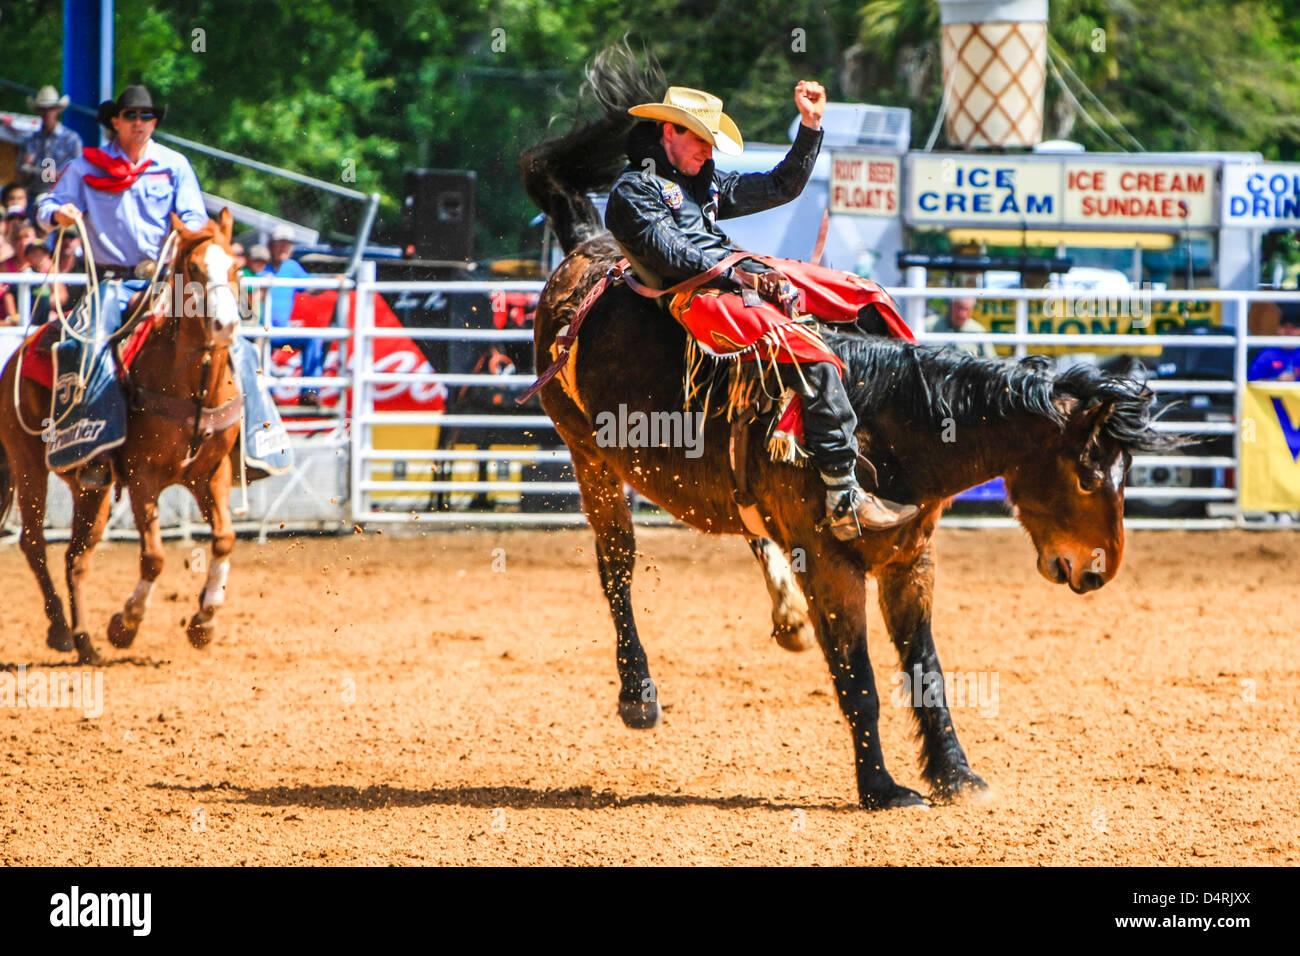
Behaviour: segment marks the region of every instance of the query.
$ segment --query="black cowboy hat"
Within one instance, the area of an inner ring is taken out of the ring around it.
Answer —
[[[160,122],[164,116],[167,108],[154,105],[149,90],[142,85],[133,85],[125,88],[116,101],[108,100],[101,103],[97,112],[97,121],[112,132],[111,119],[125,109],[148,109],[155,112]]]

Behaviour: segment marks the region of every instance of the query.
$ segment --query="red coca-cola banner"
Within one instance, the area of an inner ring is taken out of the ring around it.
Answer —
[[[379,411],[445,411],[448,391],[442,383],[403,383],[380,383],[371,387],[375,409]],[[370,347],[373,358],[372,370],[376,372],[433,374],[434,369],[413,341],[406,337],[372,339]],[[332,323],[338,292],[323,291],[318,293],[300,293],[296,295],[290,320],[291,326],[310,328],[326,328]],[[341,366],[346,372],[351,362],[351,340],[325,340],[324,347],[323,375],[337,375]],[[271,375],[279,377],[301,374],[301,346],[306,340],[299,340],[293,347],[273,349]],[[381,296],[375,293],[372,297],[375,326],[381,328],[400,328],[401,324]],[[299,386],[274,387],[272,393],[278,405],[300,404],[301,390]],[[342,389],[335,387],[319,388],[319,405],[333,408],[340,401]],[[355,293],[348,293],[347,319],[349,329],[355,326]],[[289,333],[283,337],[292,341]]]

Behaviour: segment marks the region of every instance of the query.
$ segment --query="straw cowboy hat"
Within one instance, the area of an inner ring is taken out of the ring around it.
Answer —
[[[48,109],[65,109],[69,104],[70,100],[67,95],[60,97],[55,87],[48,85],[40,89],[35,98],[27,97],[28,108],[36,111]]]
[[[629,109],[629,113],[638,117],[667,122],[686,127],[722,152],[732,156],[743,152],[743,141],[737,126],[722,110],[722,100],[704,91],[682,87],[669,87],[662,103],[640,104]]]
[[[99,105],[97,113],[97,121],[112,133],[113,129],[111,119],[126,109],[146,109],[154,112],[159,122],[163,119],[167,108],[154,105],[149,90],[142,85],[132,85],[126,87],[116,101],[108,99]]]

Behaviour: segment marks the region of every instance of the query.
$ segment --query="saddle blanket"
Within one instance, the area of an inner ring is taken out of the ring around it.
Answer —
[[[78,333],[74,336],[64,329],[62,338],[52,347],[52,409],[45,430],[47,464],[53,471],[63,471],[82,465],[100,453],[121,445],[126,439],[126,400],[118,379],[108,338],[119,329],[122,320],[119,296],[131,294],[117,283],[105,283],[98,287],[98,321],[90,321],[97,313],[90,308],[89,296],[75,311],[70,324]]]
[[[244,401],[244,415],[242,436],[248,467],[269,475],[279,475],[292,469],[293,457],[288,435],[269,390],[270,376],[258,368],[257,350],[250,342],[238,337],[231,348],[231,360],[234,364]]]
[[[738,293],[703,286],[672,298],[668,309],[705,353],[715,357],[734,358],[753,355],[769,363],[829,362],[842,372],[842,364],[814,328],[793,321],[776,306],[764,300],[750,305]],[[752,258],[780,270],[803,295],[805,312],[827,323],[853,322],[865,307],[874,306],[887,334],[908,341],[916,340],[887,292],[877,283],[859,276],[795,260],[753,254]]]

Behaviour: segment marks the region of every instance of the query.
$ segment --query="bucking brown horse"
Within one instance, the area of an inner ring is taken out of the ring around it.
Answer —
[[[235,535],[229,510],[233,449],[237,440],[242,400],[228,356],[240,320],[236,267],[231,249],[232,217],[225,209],[219,219],[191,232],[173,214],[172,225],[179,237],[171,276],[157,287],[166,304],[142,303],[140,321],[154,323],[125,376],[130,405],[126,441],[112,453],[116,486],[128,489],[141,544],[140,581],[110,624],[107,637],[118,648],[129,646],[138,632],[153,586],[165,563],[157,504],[161,491],[172,484],[183,484],[193,495],[212,530],[212,555],[198,609],[189,622],[186,635],[195,647],[205,646],[215,634],[215,613],[223,601]],[[84,591],[92,551],[101,538],[110,515],[111,487],[83,489],[71,475],[62,476],[72,490],[74,505],[70,539],[65,558],[70,624],[47,565],[44,525],[49,471],[40,424],[49,418],[51,391],[29,377],[18,378],[23,354],[37,336],[33,335],[8,363],[0,377],[0,521],[17,498],[22,526],[20,546],[40,586],[48,620],[47,645],[61,651],[76,650],[83,663],[96,660]]]
[[[699,448],[649,446],[644,442],[610,442],[597,426],[604,413],[649,416],[682,410],[685,334],[665,311],[618,283],[596,300],[582,328],[571,367],[541,390],[542,403],[569,449],[584,508],[595,534],[600,577],[617,634],[618,710],[627,727],[650,728],[660,720],[660,706],[635,622],[631,594],[635,549],[633,522],[623,486],[629,485],[693,528],[748,537],[773,594],[775,635],[783,646],[797,649],[808,621],[826,660],[854,741],[859,802],[870,809],[926,804],[921,794],[897,784],[887,770],[877,727],[880,703],[866,638],[866,576],[877,578],[880,610],[907,675],[924,674],[931,692],[911,696],[920,739],[922,773],[936,802],[979,797],[989,788],[968,764],[949,712],[931,628],[934,576],[934,533],[945,505],[957,492],[1002,475],[1019,521],[1033,539],[1041,575],[1080,594],[1100,588],[1117,574],[1122,562],[1124,481],[1133,453],[1172,448],[1178,439],[1152,430],[1152,394],[1145,386],[1080,366],[1057,376],[1041,357],[1012,364],[824,327],[823,335],[845,364],[844,378],[860,423],[863,454],[873,468],[859,467],[859,479],[891,500],[918,504],[921,515],[903,527],[841,543],[822,527],[824,488],[814,469],[770,461],[760,435],[748,443],[742,467],[768,536],[748,531],[736,503],[728,421],[709,416]],[[568,256],[548,281],[536,312],[535,353],[539,370],[551,364],[556,336],[572,319],[583,297],[620,256],[614,241],[604,232],[586,193],[608,186],[621,164],[627,104],[660,100],[663,88],[604,56],[588,72],[589,85],[604,108],[603,118],[532,148],[520,161],[530,195],[551,218]],[[713,604],[726,597],[710,592],[698,599]]]

